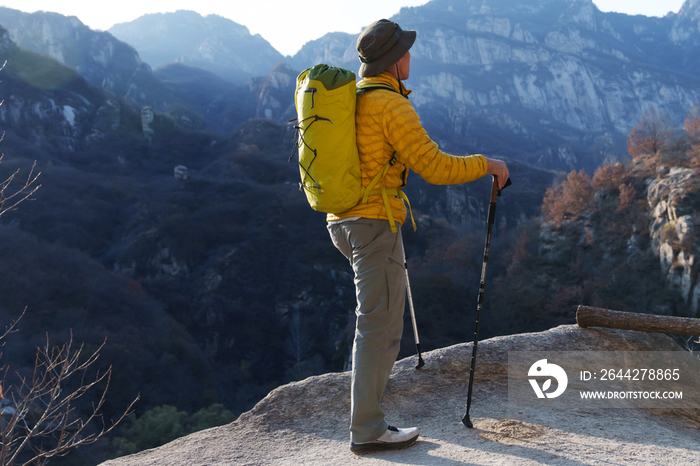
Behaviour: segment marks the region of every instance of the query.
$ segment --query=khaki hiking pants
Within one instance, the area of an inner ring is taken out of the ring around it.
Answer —
[[[361,218],[327,226],[333,243],[348,259],[354,271],[357,303],[356,313],[357,319],[352,358],[351,409],[351,442],[364,442],[376,440],[386,431],[388,425],[379,406],[394,363],[398,355],[403,328],[403,317],[406,293],[403,258],[403,246],[400,227],[392,234],[388,220],[368,219]]]

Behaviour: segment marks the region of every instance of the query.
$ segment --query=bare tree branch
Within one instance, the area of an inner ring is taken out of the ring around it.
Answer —
[[[8,335],[17,331],[16,328],[17,323],[20,321],[25,314],[27,309],[25,308],[22,312],[19,317],[12,321],[10,325],[6,327],[4,332],[0,337],[0,341],[2,341]],[[1,352],[0,355],[1,357]]]
[[[11,184],[20,172],[20,169],[18,169],[6,179],[0,183],[0,217],[7,211],[15,210],[19,204],[27,200],[31,200],[31,198],[34,194],[41,186],[37,181],[41,173],[40,172],[35,174],[36,162],[34,162],[26,179],[23,186],[12,193],[9,189]],[[4,134],[0,138],[0,143],[4,137]],[[0,155],[0,163],[4,156]]]
[[[669,142],[673,134],[673,128],[667,116],[663,114],[655,107],[651,107],[645,111],[642,118],[631,130],[627,139],[628,151],[631,156],[636,157],[651,155],[655,155],[665,149]]]
[[[2,445],[0,452],[0,465],[7,466],[18,464],[27,465],[45,464],[49,458],[64,455],[77,446],[91,444],[110,432],[127,416],[132,412],[138,397],[129,404],[121,416],[107,425],[101,413],[111,380],[111,366],[103,373],[97,372],[92,376],[88,374],[98,360],[100,352],[106,344],[106,340],[93,352],[85,358],[84,345],[74,350],[72,332],[69,341],[61,346],[51,346],[48,339],[43,347],[38,348],[31,378],[23,377],[17,374],[18,383],[9,390],[14,411],[11,416],[3,416],[0,422],[0,438]],[[86,418],[77,412],[78,400],[93,389],[100,391],[97,402],[93,403]],[[75,389],[67,390],[68,381],[77,379],[78,383]]]

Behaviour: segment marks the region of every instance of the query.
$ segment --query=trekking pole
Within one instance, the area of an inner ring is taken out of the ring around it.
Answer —
[[[491,197],[487,219],[487,232],[482,269],[477,309],[475,329],[469,381],[468,390],[466,413],[461,422],[468,428],[473,428],[473,424],[470,419],[469,414],[472,396],[473,384],[473,380],[475,369],[480,319],[484,298],[485,283],[487,264],[489,255],[492,229],[495,219],[497,197],[502,193],[498,186],[497,178],[494,174],[492,184]],[[508,178],[503,189],[511,185],[510,177]]]
[[[417,353],[418,357],[418,363],[415,369],[419,369],[424,366],[424,361],[421,355],[420,345],[417,327],[415,316],[415,312],[412,297],[409,278],[408,272],[408,268],[406,259],[405,250],[402,243],[403,254],[406,286],[409,303],[409,307],[412,321],[414,336],[416,344]]]

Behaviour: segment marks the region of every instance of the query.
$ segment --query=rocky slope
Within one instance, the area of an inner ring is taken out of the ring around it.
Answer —
[[[296,117],[293,99],[289,96],[293,96],[296,83],[296,77],[298,73],[285,63],[278,63],[267,75],[254,78],[242,85],[232,86],[227,90],[217,95],[207,103],[204,112],[212,128],[225,133],[232,132],[238,128],[245,122],[252,118],[271,120],[286,125],[289,120]]]
[[[52,58],[61,64],[76,71],[90,83],[124,97],[140,106],[148,105],[161,109],[167,108],[175,100],[172,94],[152,75],[151,68],[141,60],[135,49],[108,33],[91,30],[76,18],[49,12],[26,13],[16,10],[0,7],[0,23],[8,33],[11,40],[20,47]]]
[[[179,10],[173,13],[162,13],[146,15],[131,22],[117,24],[108,29],[111,34],[136,48],[143,60],[155,68],[171,63],[179,63],[204,69],[216,74],[225,79],[241,84],[253,77],[266,75],[284,57],[259,35],[252,36],[246,27],[225,18],[215,15],[203,17],[192,11]]]
[[[682,465],[695,464],[700,458],[697,448],[700,410],[649,410],[631,409],[605,410],[582,406],[565,411],[545,408],[510,410],[507,403],[508,353],[514,351],[679,351],[679,347],[667,336],[600,329],[581,329],[576,326],[561,326],[545,332],[494,338],[480,342],[472,410],[473,430],[466,429],[460,422],[464,409],[472,344],[462,344],[430,352],[425,355],[426,367],[416,372],[414,357],[395,364],[382,405],[392,423],[421,426],[421,435],[416,445],[406,450],[364,456],[360,459],[367,464],[400,463],[434,465],[462,463],[488,464],[551,464],[560,462],[581,464],[618,463],[630,460]],[[106,462],[104,466],[169,464],[174,466],[205,462],[209,464],[346,464],[360,460],[349,452],[346,420],[349,407],[349,372],[314,377],[278,388],[232,424],[196,433],[155,449]]]
[[[49,58],[17,47],[11,40],[8,32],[0,27],[0,54],[7,59],[7,64],[2,73],[1,93],[5,102],[0,109],[0,120],[3,124],[3,130],[9,132],[5,143],[11,146],[26,141],[49,152],[74,152],[87,146],[101,141],[110,134],[128,133],[138,121],[139,116],[125,100],[90,84],[79,74]]]

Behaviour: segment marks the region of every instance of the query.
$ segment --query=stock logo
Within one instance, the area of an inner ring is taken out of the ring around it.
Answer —
[[[568,378],[565,371],[559,366],[555,364],[548,363],[546,359],[541,359],[533,364],[530,368],[528,373],[528,377],[547,377],[541,387],[536,379],[528,379],[538,398],[555,398],[561,395],[566,389],[568,382]],[[551,387],[552,383],[552,379],[556,380],[557,386],[553,392],[547,392]]]

